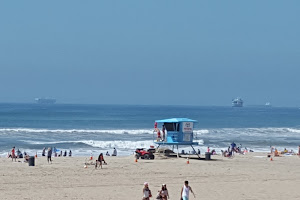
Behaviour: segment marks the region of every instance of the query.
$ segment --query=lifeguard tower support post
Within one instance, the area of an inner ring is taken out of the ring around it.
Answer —
[[[157,133],[161,131],[157,128],[157,123],[163,123],[163,127],[162,134],[166,134],[165,135],[165,137],[157,137],[157,139],[153,142],[159,145],[172,145],[177,147],[177,157],[179,157],[178,146],[191,146],[196,153],[199,158],[201,158],[200,157],[193,147],[193,145],[198,145],[198,142],[193,142],[193,130],[194,124],[198,121],[186,118],[169,118],[171,119],[156,120],[155,123],[155,131],[158,136],[162,135]]]

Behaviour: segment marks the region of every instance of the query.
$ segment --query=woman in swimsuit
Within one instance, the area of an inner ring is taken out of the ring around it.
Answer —
[[[162,184],[162,188],[160,192],[161,200],[167,200],[169,197],[168,191],[166,185],[167,184]]]

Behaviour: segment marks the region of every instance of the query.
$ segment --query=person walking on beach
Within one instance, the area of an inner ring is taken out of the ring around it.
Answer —
[[[49,164],[49,160],[50,161],[52,165],[51,155],[52,157],[52,150],[49,146],[47,154],[47,160]]]
[[[163,200],[167,200],[169,197],[168,191],[166,185],[167,184],[162,184],[162,188],[160,192],[159,191],[160,199]]]
[[[149,189],[148,182],[146,182],[144,183],[143,194],[143,199],[141,200],[150,200],[150,197],[152,197],[151,190]]]
[[[181,200],[189,200],[189,192],[190,190],[193,195],[195,199],[196,198],[194,193],[192,189],[188,184],[188,181],[186,181],[185,180],[184,185],[181,190]]]
[[[13,162],[13,160],[14,158],[16,162],[15,148],[14,146],[11,151],[11,157]]]

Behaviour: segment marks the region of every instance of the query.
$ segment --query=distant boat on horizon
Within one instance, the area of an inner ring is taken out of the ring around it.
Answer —
[[[50,98],[35,98],[36,103],[41,104],[52,104],[56,103],[56,99]]]
[[[236,98],[232,100],[232,107],[243,107],[243,103],[244,103],[242,99],[240,98]]]
[[[272,106],[270,102],[266,102],[265,105],[267,107],[271,107]]]

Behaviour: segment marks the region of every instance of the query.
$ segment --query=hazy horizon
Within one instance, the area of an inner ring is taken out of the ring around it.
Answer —
[[[1,24],[0,39],[0,103],[34,103],[34,99],[38,97],[57,98],[57,103],[76,104],[158,105],[230,106],[233,98],[242,97],[245,106],[260,105],[270,102],[273,106],[294,107],[300,106],[300,84],[298,83],[300,46],[300,28],[299,24],[300,14],[300,2],[295,0],[285,2],[277,0],[255,1],[181,1],[177,0],[155,1],[99,1],[93,0],[86,2],[75,0],[44,2],[35,0],[28,2],[5,1],[0,3],[0,20]]]

